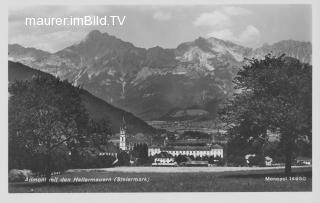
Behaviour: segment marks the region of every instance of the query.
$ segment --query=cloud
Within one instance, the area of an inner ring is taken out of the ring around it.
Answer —
[[[154,13],[153,17],[155,20],[162,21],[166,21],[171,19],[172,17],[171,13],[160,11],[158,11]]]
[[[213,11],[215,12],[207,13],[203,13],[192,23],[196,26],[207,26],[211,27],[215,26],[220,27],[230,26],[231,25],[231,21],[230,17],[222,12],[218,11]]]
[[[217,26],[221,28],[224,27],[228,27],[232,25],[232,17],[237,16],[245,15],[249,15],[253,13],[252,12],[246,9],[239,7],[222,7],[224,8],[211,12],[202,13],[193,23],[196,26],[206,26],[210,27]]]
[[[252,14],[252,11],[239,7],[224,7],[223,10],[224,13],[230,16],[248,15]]]
[[[261,35],[260,31],[255,27],[252,25],[248,25],[245,30],[240,34],[239,38],[240,42],[253,45],[259,43]]]
[[[210,12],[203,13],[193,22],[194,26],[200,26],[209,28],[211,31],[206,35],[209,37],[214,37],[225,40],[231,41],[242,45],[249,46],[253,47],[258,45],[260,41],[261,35],[260,31],[252,25],[247,25],[239,34],[235,34],[234,31],[238,25],[234,23],[234,20],[237,20],[239,17],[251,15],[253,12],[244,8],[231,6],[226,6],[228,7],[223,7],[217,10]]]
[[[260,44],[261,34],[259,30],[259,29],[252,25],[248,25],[239,35],[235,35],[230,29],[214,30],[208,34],[208,37],[213,37],[217,38],[234,42],[238,44],[247,46],[251,47],[255,47],[259,45]]]

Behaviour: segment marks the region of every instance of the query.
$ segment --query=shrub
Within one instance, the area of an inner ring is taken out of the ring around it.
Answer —
[[[265,166],[265,159],[264,157],[260,155],[255,155],[257,156],[253,156],[249,157],[248,161],[249,161],[248,165],[251,166]]]
[[[9,182],[21,182],[26,181],[24,180],[32,175],[32,174],[31,170],[27,170],[25,169],[21,170],[15,169],[11,169],[13,170],[10,170],[8,175],[9,179]]]
[[[183,155],[178,155],[175,159],[175,161],[179,164],[183,162],[186,162],[187,161],[187,157]]]
[[[129,166],[130,164],[130,158],[129,154],[124,151],[121,151],[118,155],[118,165],[123,166]]]
[[[231,163],[231,165],[236,166],[246,166],[246,161],[244,157],[242,156],[229,156],[228,159],[229,163]]]

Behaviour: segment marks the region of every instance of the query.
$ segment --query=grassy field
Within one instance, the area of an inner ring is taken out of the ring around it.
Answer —
[[[265,177],[277,177],[284,178],[283,169],[240,171],[210,172],[161,173],[147,172],[138,173],[136,172],[96,171],[87,172],[83,171],[66,173],[55,177],[61,182],[59,183],[52,183],[48,185],[41,183],[31,183],[27,182],[21,183],[9,183],[9,192],[14,193],[27,193],[31,192],[40,193],[47,193],[84,192],[231,192],[254,191],[260,192],[265,191],[312,191],[312,175],[311,168],[298,168],[293,171],[292,177],[303,177],[303,180],[298,180],[266,181]],[[72,180],[76,177],[83,178],[104,178],[108,181],[97,183],[79,183],[71,182],[61,183],[62,180]],[[141,178],[142,181],[138,182],[114,181],[120,179],[117,177],[124,178]]]

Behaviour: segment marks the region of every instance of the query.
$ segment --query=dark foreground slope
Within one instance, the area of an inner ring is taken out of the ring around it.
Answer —
[[[142,120],[132,114],[121,109],[117,108],[94,96],[87,91],[82,89],[81,93],[81,97],[90,117],[95,120],[105,119],[111,122],[113,132],[116,133],[119,131],[119,127],[121,123],[124,115],[126,121],[128,132],[134,134],[138,133],[142,133],[146,136],[153,136],[157,134],[157,131]],[[47,73],[37,70],[31,68],[20,63],[9,61],[8,64],[8,78],[10,83],[16,80],[30,80],[33,76],[40,75],[46,75],[50,77],[54,77]]]

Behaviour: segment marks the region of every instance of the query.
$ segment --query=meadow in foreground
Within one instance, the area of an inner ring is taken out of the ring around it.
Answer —
[[[113,180],[109,182],[93,183],[51,183],[49,186],[42,183],[9,183],[9,192],[14,193],[27,193],[31,192],[42,193],[46,193],[85,192],[235,192],[254,191],[258,192],[269,191],[312,191],[312,174],[311,169],[306,170],[296,169],[291,177],[305,177],[305,180],[268,181],[265,180],[266,177],[277,177],[284,178],[283,170],[253,171],[222,172],[214,173],[150,173],[96,172],[76,172],[68,173],[56,176],[58,179],[65,178],[83,177],[88,178],[108,178]],[[149,181],[135,182],[117,182],[113,181],[116,177],[127,178],[147,178]]]

